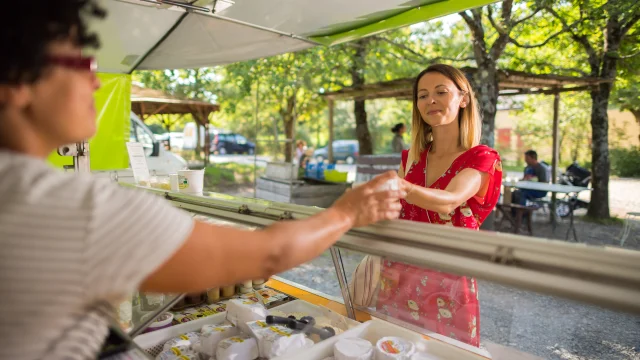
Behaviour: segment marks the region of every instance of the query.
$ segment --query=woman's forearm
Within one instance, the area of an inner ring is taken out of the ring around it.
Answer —
[[[440,213],[448,213],[452,211],[461,204],[465,200],[462,200],[454,193],[444,190],[425,188],[420,186],[414,185],[412,189],[407,193],[406,201],[426,210],[434,211]]]
[[[488,176],[474,169],[467,168],[463,170],[451,180],[445,190],[426,188],[412,184],[404,180],[401,187],[407,192],[406,200],[410,203],[418,206],[424,209],[444,214],[449,213],[459,206],[465,201],[471,198],[479,192],[482,187],[486,188]]]

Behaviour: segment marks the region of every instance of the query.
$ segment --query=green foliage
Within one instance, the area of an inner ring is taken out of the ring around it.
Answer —
[[[634,147],[630,148],[615,148],[610,150],[611,168],[612,174],[622,177],[640,177],[640,147]]]
[[[559,116],[559,142],[560,146],[559,163],[562,167],[574,161],[583,162],[590,159],[589,142],[591,132],[589,124],[590,120],[591,101],[588,95],[584,93],[568,93],[561,96]],[[527,147],[537,149],[541,156],[549,162],[551,158],[553,118],[553,96],[528,96],[523,104],[523,109],[518,111],[519,119],[515,131],[520,136]]]
[[[205,168],[204,183],[204,188],[214,188],[222,186],[237,185],[249,185],[253,184],[254,178],[254,170],[253,165],[240,164],[234,163],[226,163],[220,164],[211,165]],[[256,173],[259,178],[264,172],[264,168],[258,168]]]

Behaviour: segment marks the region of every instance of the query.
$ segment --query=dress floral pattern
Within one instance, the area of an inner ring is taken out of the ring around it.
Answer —
[[[393,261],[382,259],[380,288],[376,307],[379,312],[477,347],[480,343],[480,324],[477,282],[474,278],[445,273],[439,271]],[[445,189],[453,178],[465,168],[472,168],[490,175],[486,192],[482,197],[476,196],[464,202],[451,213],[440,213],[426,210],[402,200],[401,219],[473,229],[477,230],[494,208],[499,198],[502,178],[502,167],[500,157],[496,151],[484,145],[480,145],[470,149],[455,159],[447,171],[429,187],[435,189]],[[416,185],[425,186],[425,177],[427,166],[429,146],[404,176],[406,180]],[[403,167],[407,169],[408,150],[402,152]]]

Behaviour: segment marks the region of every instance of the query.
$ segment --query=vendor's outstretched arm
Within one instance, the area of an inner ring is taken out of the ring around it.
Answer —
[[[141,287],[143,291],[158,292],[188,292],[237,283],[247,280],[265,278],[311,260],[318,256],[336,242],[349,228],[368,225],[383,220],[398,218],[400,208],[399,199],[405,195],[403,191],[375,191],[387,180],[397,178],[395,173],[389,172],[364,185],[347,192],[330,208],[309,218],[301,220],[279,222],[262,230],[247,231],[197,222],[191,234],[184,244],[171,258],[144,281]]]

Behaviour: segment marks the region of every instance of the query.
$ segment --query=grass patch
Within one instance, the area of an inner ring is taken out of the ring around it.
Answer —
[[[624,219],[619,218],[615,216],[613,216],[607,219],[596,218],[586,215],[579,218],[583,221],[596,224],[609,226],[614,225],[622,226],[624,223]]]
[[[503,162],[503,172],[508,172],[506,171],[513,172],[522,172],[523,170],[523,166],[509,165],[505,165]]]
[[[211,165],[205,168],[204,185],[206,187],[212,187],[234,185],[252,185],[254,181],[254,170],[253,165],[230,163],[226,163],[224,164],[217,164]],[[264,174],[265,168],[258,168],[256,174],[258,177]]]

